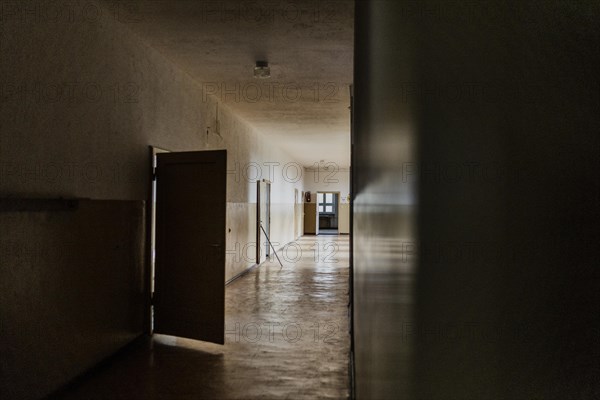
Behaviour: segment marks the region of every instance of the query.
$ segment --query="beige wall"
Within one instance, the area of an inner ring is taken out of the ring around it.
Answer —
[[[99,18],[84,19],[80,11],[69,21],[5,16],[2,22],[0,65],[2,104],[0,110],[0,197],[52,198],[63,197],[129,200],[146,200],[149,174],[148,146],[152,145],[173,151],[188,151],[210,149],[228,149],[228,159],[227,280],[254,264],[253,252],[247,258],[242,251],[255,240],[256,182],[245,175],[258,165],[261,178],[272,180],[272,238],[283,245],[293,239],[294,188],[302,189],[302,182],[290,182],[283,178],[282,167],[293,160],[223,106],[219,110],[219,132],[216,132],[216,102],[203,95],[200,85],[176,67],[159,52],[149,47],[129,30],[127,21],[118,21],[114,14],[98,6]],[[82,344],[71,351],[86,352],[88,362],[79,364],[79,372],[101,358],[99,354],[89,351]],[[35,362],[42,368],[56,362],[42,351]],[[112,340],[114,350],[129,339],[128,335]],[[17,271],[15,279],[33,279],[27,271]],[[49,389],[63,383],[66,374],[45,386]],[[111,342],[110,333],[100,331],[98,340]],[[117,276],[96,284],[118,285]],[[91,0],[85,5],[92,8],[98,4]],[[74,2],[58,1],[60,7]],[[278,163],[273,169],[264,163]],[[75,324],[71,327],[75,331],[83,328]],[[32,384],[41,377],[31,376]],[[67,364],[71,355],[65,353]]]
[[[350,234],[350,204],[346,203],[344,204],[340,204],[339,209],[339,216],[338,229],[340,234]]]

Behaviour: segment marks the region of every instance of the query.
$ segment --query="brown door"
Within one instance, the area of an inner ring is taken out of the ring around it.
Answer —
[[[224,344],[225,246],[226,200],[226,150],[158,154],[156,171],[157,191],[156,216],[156,253],[154,311],[154,332],[216,343]]]

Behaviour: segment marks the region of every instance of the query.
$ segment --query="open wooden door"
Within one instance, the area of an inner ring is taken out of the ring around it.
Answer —
[[[208,151],[158,154],[156,172],[157,192],[156,215],[156,254],[154,308],[154,332],[216,343],[224,344],[225,267],[226,197],[226,150]]]

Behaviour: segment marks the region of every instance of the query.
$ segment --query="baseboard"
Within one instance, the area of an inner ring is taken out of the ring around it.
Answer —
[[[229,285],[230,284],[240,278],[244,276],[261,265],[262,264],[253,264],[253,265],[247,268],[234,276],[225,282],[225,286]]]
[[[269,257],[266,260],[259,264],[255,264],[247,268],[225,282],[225,286],[226,286],[237,280],[242,277],[264,264],[266,262],[270,261]],[[279,253],[290,243],[296,242],[294,241],[296,240],[292,241],[291,241],[277,249],[276,252]]]
[[[94,365],[88,368],[68,381],[57,389],[43,398],[45,400],[53,400],[62,398],[67,392],[83,382],[91,376],[106,368],[115,361],[123,356],[136,347],[144,345],[150,336],[142,333],[133,338],[127,343],[115,350],[115,352],[102,359]]]

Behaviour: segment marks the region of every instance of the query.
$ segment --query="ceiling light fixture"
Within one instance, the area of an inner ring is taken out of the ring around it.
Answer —
[[[270,68],[267,61],[257,61],[254,70],[254,77],[258,79],[266,79],[271,77],[270,70]]]

